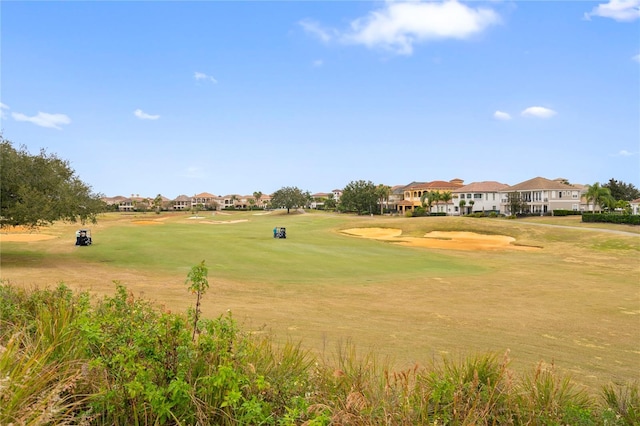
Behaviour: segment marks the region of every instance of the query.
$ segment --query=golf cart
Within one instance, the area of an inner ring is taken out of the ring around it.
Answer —
[[[76,231],[76,241],[75,245],[80,246],[88,246],[92,244],[91,230],[87,229],[80,229]]]
[[[274,238],[279,238],[286,239],[286,228],[282,227],[278,228],[277,226],[275,229],[274,227]]]

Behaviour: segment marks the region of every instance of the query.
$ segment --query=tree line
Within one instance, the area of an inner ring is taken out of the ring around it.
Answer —
[[[96,222],[97,215],[108,208],[101,199],[102,195],[93,192],[91,187],[79,178],[66,160],[42,150],[37,154],[30,154],[24,146],[17,148],[0,134],[0,227],[11,226],[37,227],[61,220],[73,222]],[[361,214],[383,214],[391,195],[391,187],[383,184],[375,184],[368,180],[355,180],[346,185],[339,200],[334,199],[333,194],[322,200],[324,208]],[[640,192],[634,185],[611,178],[607,183],[587,185],[585,195],[588,207],[592,205],[592,210],[613,210],[630,211],[630,201],[640,198]],[[286,208],[288,213],[292,209],[309,207],[314,200],[309,192],[294,186],[286,186],[272,193],[270,204],[271,208]],[[434,202],[441,201],[449,202],[452,197],[451,192],[427,191],[421,197],[421,208],[429,212]],[[509,204],[512,212],[522,211],[524,201],[516,194],[509,194]],[[160,195],[148,202],[157,211],[161,210],[162,199]],[[253,208],[263,196],[262,192],[256,191],[250,203]],[[465,208],[461,201],[460,208]]]

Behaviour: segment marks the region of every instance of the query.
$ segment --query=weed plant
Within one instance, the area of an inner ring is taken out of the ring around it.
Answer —
[[[590,394],[556,371],[555,366],[543,363],[520,375],[509,368],[509,355],[481,354],[458,360],[447,358],[396,372],[373,354],[360,355],[352,343],[341,345],[333,356],[316,357],[293,341],[276,347],[267,336],[246,334],[238,326],[230,312],[215,319],[199,318],[197,338],[193,339],[192,322],[187,315],[172,313],[135,296],[123,286],[115,282],[115,295],[91,302],[87,293],[73,293],[61,283],[56,289],[23,291],[5,283],[0,286],[0,424],[169,425],[332,425],[411,425],[415,424],[450,425],[634,425],[640,422],[640,400],[637,382],[607,385],[598,396]]]

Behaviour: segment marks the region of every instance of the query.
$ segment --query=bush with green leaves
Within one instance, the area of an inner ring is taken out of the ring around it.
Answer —
[[[584,213],[582,216],[582,222],[593,222],[610,223],[619,224],[640,225],[640,215],[613,214],[611,213]]]

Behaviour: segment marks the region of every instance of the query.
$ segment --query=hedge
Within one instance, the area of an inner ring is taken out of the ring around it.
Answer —
[[[577,215],[581,215],[582,213],[583,212],[573,210],[559,209],[555,209],[557,210],[553,210],[553,216],[564,216]]]
[[[621,224],[640,225],[640,215],[625,215],[605,213],[584,213],[582,216],[582,222],[593,222],[610,223]]]

